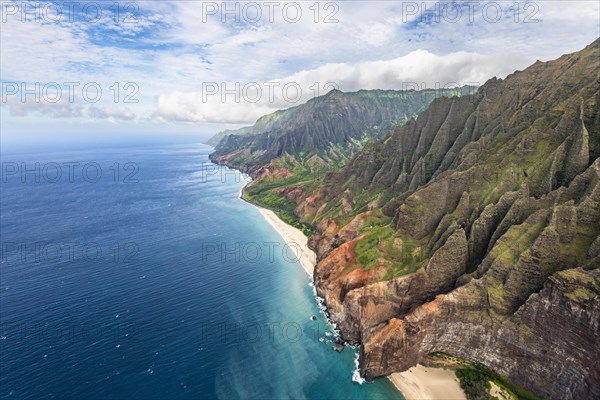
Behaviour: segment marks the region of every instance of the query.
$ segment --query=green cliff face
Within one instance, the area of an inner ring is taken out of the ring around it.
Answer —
[[[209,141],[217,146],[212,156],[213,160],[242,168],[252,173],[271,162],[287,155],[294,157],[301,162],[307,162],[312,159],[317,160],[324,164],[345,162],[353,154],[362,147],[367,140],[381,138],[387,134],[396,126],[415,116],[429,105],[432,100],[441,96],[453,96],[474,92],[473,86],[454,89],[428,90],[419,91],[367,90],[350,93],[333,90],[325,95],[313,99],[304,104],[261,117],[252,127],[242,128],[239,132],[231,131],[220,133]]]
[[[403,123],[423,110],[436,98],[443,96],[456,96],[475,92],[475,87],[466,86],[458,89],[425,90],[421,91],[367,90],[351,93],[334,90],[323,96],[315,98],[304,104],[263,116],[253,126],[234,131],[221,132],[208,142],[216,145],[215,151],[211,156],[212,161],[239,169],[252,175],[255,179],[245,190],[244,197],[248,200],[274,210],[285,221],[303,230],[310,235],[313,231],[312,225],[300,222],[294,211],[295,203],[287,199],[284,190],[300,186],[309,191],[314,190],[322,177],[328,172],[335,171],[346,165],[353,155],[370,140],[380,138],[391,132],[395,126]]]
[[[254,135],[265,133],[283,126],[287,123],[292,115],[296,112],[294,107],[292,108],[278,111],[264,116],[258,119],[254,125],[234,130],[225,130],[218,133],[209,139],[206,143],[214,147],[215,147],[225,138],[231,135],[241,136]]]
[[[269,158],[272,147],[262,148],[255,171],[268,164],[272,187],[250,186],[245,195],[257,198],[275,192],[271,200],[284,204],[290,219],[314,231],[309,242],[319,256],[314,276],[317,293],[324,298],[331,318],[339,325],[346,340],[361,344],[361,372],[369,379],[404,370],[427,359],[428,354],[442,352],[485,365],[538,397],[564,399],[600,398],[600,178],[600,39],[583,50],[549,62],[538,62],[501,80],[493,78],[469,96],[436,99],[415,119],[411,119],[380,140],[367,142],[360,151],[319,175],[289,173],[298,157]]]

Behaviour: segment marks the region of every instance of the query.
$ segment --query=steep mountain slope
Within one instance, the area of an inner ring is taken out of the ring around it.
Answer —
[[[260,118],[253,127],[243,128],[240,132],[233,131],[218,134],[213,141],[219,140],[215,150],[211,157],[213,161],[238,167],[252,173],[259,168],[280,157],[288,155],[304,160],[314,157],[324,164],[345,162],[354,153],[369,139],[382,137],[399,124],[403,123],[427,107],[432,100],[438,97],[460,95],[473,92],[475,88],[467,86],[463,88],[419,91],[367,90],[350,93],[333,90],[322,96],[312,99],[305,104],[276,112]]]
[[[251,134],[252,127],[244,127],[242,128],[233,130],[229,129],[221,131],[216,134],[207,140],[205,143],[214,147],[218,145],[221,140],[225,137],[233,134],[244,135]],[[258,125],[258,120],[257,123]]]
[[[365,90],[347,94],[335,89],[323,96],[312,99],[305,104],[261,117],[254,126],[241,129],[234,134],[218,133],[216,140],[220,141],[211,157],[211,161],[239,169],[250,174],[255,178],[244,190],[244,199],[273,210],[286,222],[301,229],[308,235],[312,234],[313,226],[300,222],[294,211],[295,203],[286,199],[285,190],[302,185],[306,189],[317,184],[325,173],[338,170],[348,162],[354,153],[361,149],[368,140],[382,137],[399,124],[415,116],[437,97],[463,95],[474,92],[475,88],[470,85],[455,89],[427,90],[419,91]]]
[[[283,110],[279,110],[273,113],[263,116],[257,120],[255,124],[253,125],[234,130],[225,130],[218,133],[209,139],[206,143],[214,147],[215,147],[226,137],[232,135],[242,136],[251,135],[256,135],[268,132],[272,130],[277,129],[285,125],[295,113],[297,107],[293,107]]]
[[[363,375],[370,379],[408,368],[427,359],[429,353],[443,352],[486,365],[524,388],[543,398],[570,399],[600,398],[600,254],[600,39],[585,49],[550,62],[539,62],[502,80],[491,79],[472,96],[437,99],[421,114],[378,142],[370,142],[339,172],[327,174],[321,183],[283,188],[280,193],[297,204],[295,211],[302,221],[318,228],[309,241],[319,256],[314,278],[318,293],[324,298],[332,319],[337,322],[345,339],[362,344],[360,364]]]

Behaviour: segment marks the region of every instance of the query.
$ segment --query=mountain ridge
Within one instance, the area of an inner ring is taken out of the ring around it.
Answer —
[[[318,295],[324,299],[330,318],[338,325],[345,340],[361,345],[360,370],[367,380],[405,370],[419,362],[427,363],[429,354],[444,353],[487,366],[523,388],[545,398],[600,398],[600,343],[600,201],[600,38],[580,51],[546,62],[538,62],[503,79],[491,78],[471,96],[435,99],[416,119],[411,119],[378,141],[369,141],[336,171],[276,187],[278,204],[284,204],[302,223],[315,228],[308,242],[318,255],[314,278]]]
[[[213,141],[219,140],[211,157],[215,161],[238,166],[251,172],[286,154],[297,156],[301,154],[317,155],[321,158],[335,162],[346,158],[362,147],[362,143],[367,140],[381,138],[396,126],[414,116],[436,97],[469,94],[475,89],[471,85],[453,89],[428,89],[420,91],[410,90],[405,91],[391,90],[362,90],[354,92],[331,91],[322,96],[316,97],[303,104],[262,116],[252,127],[242,128],[240,132],[218,133]],[[331,154],[330,149],[342,154]],[[244,149],[244,153],[240,154],[238,149]]]

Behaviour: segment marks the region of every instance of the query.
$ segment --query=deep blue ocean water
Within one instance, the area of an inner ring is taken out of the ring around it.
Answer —
[[[208,162],[209,147],[200,145],[105,149],[61,153],[6,155],[2,157],[2,181],[0,197],[1,262],[0,267],[0,399],[84,398],[89,399],[176,399],[284,398],[305,399],[401,398],[387,379],[360,385],[352,381],[356,351],[347,347],[341,354],[332,350],[332,331],[318,307],[309,278],[281,238],[254,207],[238,199],[245,180],[237,172],[216,168]]]

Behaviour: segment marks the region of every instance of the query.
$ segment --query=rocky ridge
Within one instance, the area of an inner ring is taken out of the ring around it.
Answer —
[[[431,353],[443,352],[485,365],[537,396],[553,399],[600,398],[600,246],[600,39],[584,49],[549,62],[539,62],[502,80],[493,78],[471,96],[435,99],[426,110],[379,141],[369,142],[338,172],[326,174],[317,186],[302,183],[278,188],[278,193],[287,199],[303,223],[316,227],[309,243],[319,256],[314,276],[317,293],[324,298],[331,318],[338,324],[345,340],[361,344],[360,371],[368,380],[405,370],[424,360]]]

